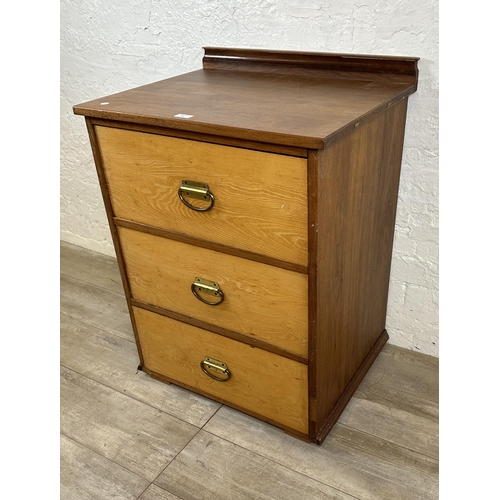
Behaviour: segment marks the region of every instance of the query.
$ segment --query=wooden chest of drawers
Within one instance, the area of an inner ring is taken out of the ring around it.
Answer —
[[[75,106],[75,113],[85,116],[136,339],[142,369],[155,378],[180,385],[262,419],[298,437],[321,444],[389,336],[385,326],[390,267],[408,96],[417,89],[417,58],[206,48],[201,70]]]

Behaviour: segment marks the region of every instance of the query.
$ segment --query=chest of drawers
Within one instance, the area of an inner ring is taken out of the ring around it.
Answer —
[[[124,285],[142,369],[159,380],[174,383],[262,419],[302,439],[322,443],[387,339],[385,324],[392,248],[408,96],[417,89],[417,58],[310,53],[240,49],[206,48],[201,70],[75,106],[74,113],[85,116],[106,210]]]

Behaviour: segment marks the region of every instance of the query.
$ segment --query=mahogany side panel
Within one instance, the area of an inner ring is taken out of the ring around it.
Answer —
[[[318,152],[318,223],[319,227],[316,254],[317,277],[316,300],[317,331],[314,348],[315,356],[310,362],[314,368],[317,403],[317,427],[318,431],[326,424],[335,405],[382,334],[385,327],[390,271],[407,104],[407,99],[403,99],[372,120],[357,127],[354,132],[333,143],[324,150]]]

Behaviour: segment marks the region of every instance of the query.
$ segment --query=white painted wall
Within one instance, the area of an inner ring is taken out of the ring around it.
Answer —
[[[417,94],[410,95],[392,268],[387,325],[391,343],[437,356],[438,352],[438,0],[363,0],[255,0],[156,1],[152,0],[61,0],[61,239],[110,255],[114,253],[83,118],[72,114],[72,105],[200,68],[204,46],[221,46],[369,54],[419,56],[420,79]]]

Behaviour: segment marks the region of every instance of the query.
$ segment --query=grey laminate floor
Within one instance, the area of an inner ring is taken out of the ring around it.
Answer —
[[[287,435],[279,429],[217,403],[172,385],[163,384],[136,370],[139,363],[116,260],[62,242],[61,247],[61,499],[136,499],[146,500],[203,499],[231,500],[244,499],[303,500],[326,499],[436,499],[438,495],[438,359],[386,345],[333,430],[322,445],[308,444]]]

